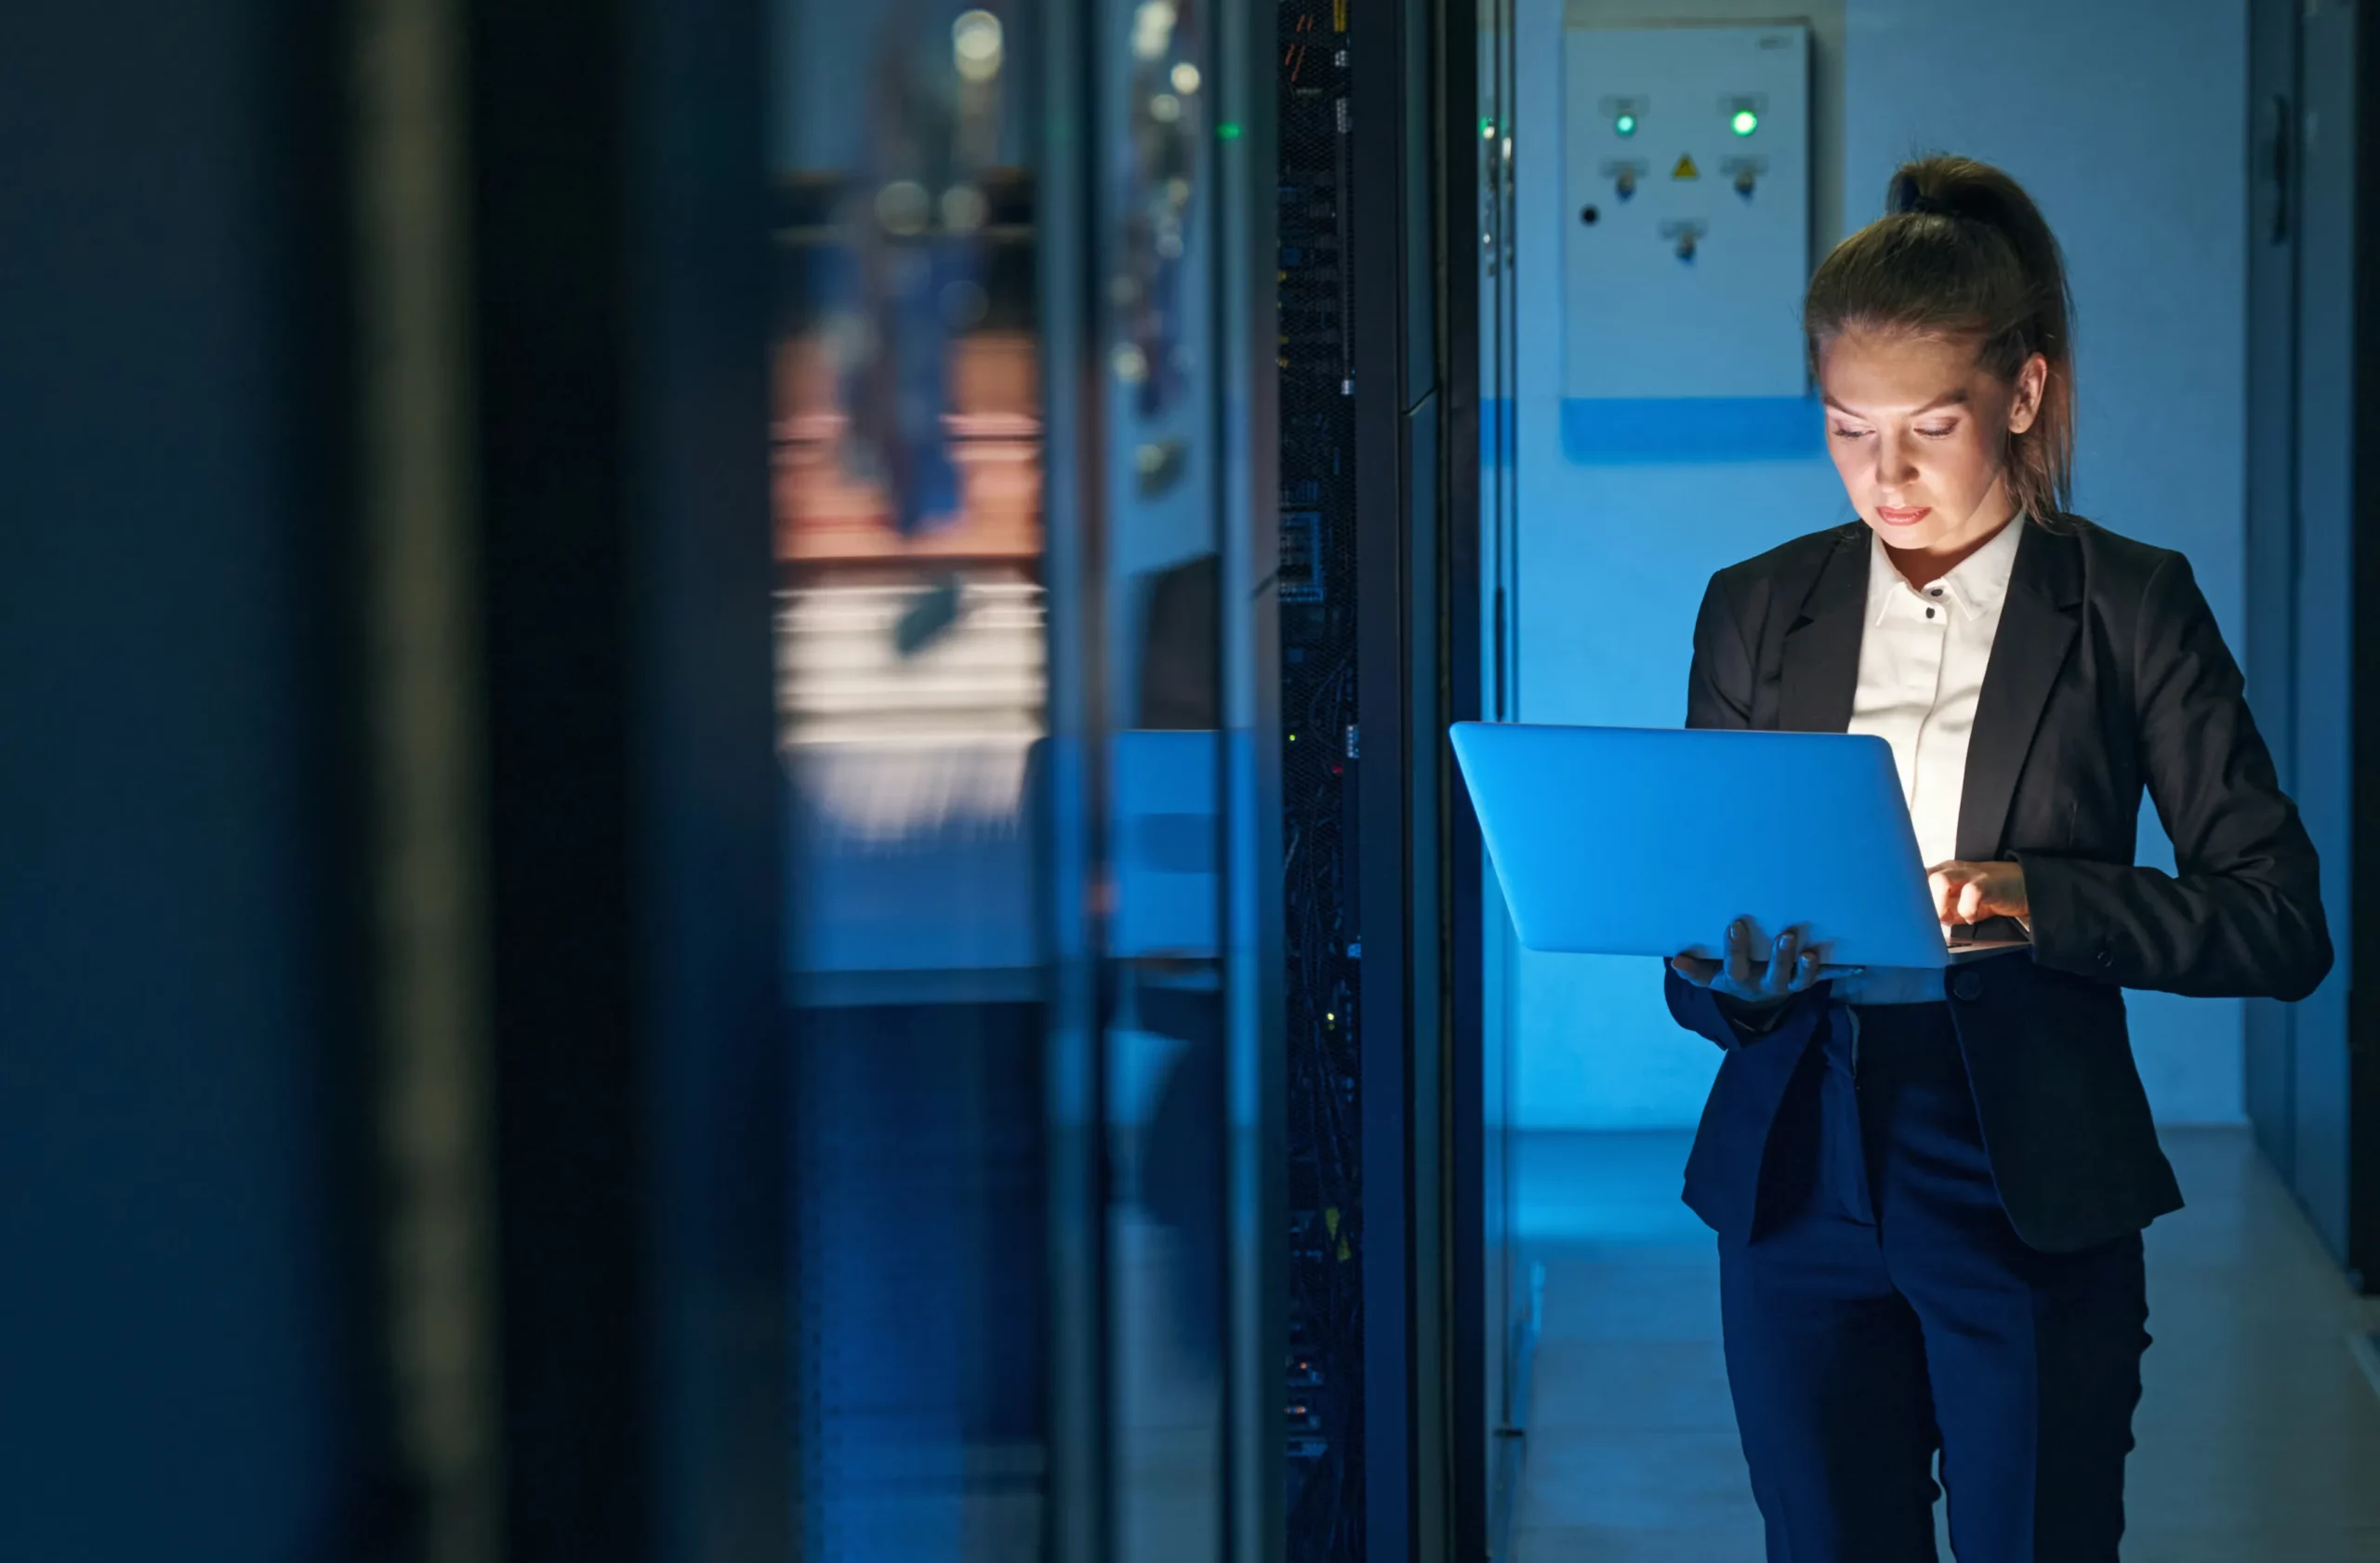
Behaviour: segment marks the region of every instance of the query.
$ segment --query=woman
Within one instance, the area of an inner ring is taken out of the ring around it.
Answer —
[[[1960,1563],[2116,1559],[2146,1319],[2141,1229],[2182,1203],[2130,1053],[2121,988],[2302,999],[2332,964],[2313,851],[2243,701],[2241,680],[2186,560],[2067,514],[2075,404],[2069,296],[2058,245],[2030,198],[2004,173],[1964,159],[1932,158],[1896,174],[1887,216],[1838,245],[1811,282],[1805,322],[1834,458],[1859,522],[1797,539],[1713,577],[1695,628],[1688,725],[1876,734],[1891,743],[1945,929],[2023,930],[2030,947],[1927,974],[1830,974],[1793,934],[1730,927],[1720,961],[1676,957],[1665,979],[1673,1015],[1726,1050],[1688,1164],[1686,1199],[1718,1232],[1729,1381],[1771,1558],[1810,1563],[1930,1560],[1938,1468]],[[2175,845],[2177,876],[2132,864],[2144,784]]]

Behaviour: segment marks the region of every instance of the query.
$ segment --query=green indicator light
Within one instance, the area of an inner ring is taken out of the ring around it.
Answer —
[[[1217,125],[1216,133],[1221,139],[1230,140],[1240,139],[1242,132],[1241,127],[1236,122],[1222,122]]]
[[[1747,137],[1754,133],[1758,127],[1759,122],[1757,114],[1750,109],[1740,109],[1732,116],[1731,128],[1738,137]]]
[[[1614,128],[1617,134],[1622,137],[1633,136],[1638,126],[1637,118],[1633,113],[1622,113],[1614,120]]]

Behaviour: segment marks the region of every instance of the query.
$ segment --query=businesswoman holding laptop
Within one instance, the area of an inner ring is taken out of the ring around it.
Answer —
[[[1686,1170],[1686,1199],[1719,1234],[1727,1371],[1772,1561],[1893,1563],[1931,1558],[1938,1469],[1959,1563],[2113,1563],[2123,1527],[2122,1477],[2148,1336],[2141,1230],[2182,1204],[2131,1054],[2122,989],[2302,999],[2332,965],[2313,851],[2243,701],[2241,679],[2187,560],[2067,513],[2075,404],[2069,296],[2058,245],[2031,201],[2004,173],[1964,159],[1932,158],[1896,174],[1886,216],[1838,245],[1813,278],[1805,317],[1832,455],[1859,521],[1791,541],[1713,577],[1695,627],[1688,726],[1874,734],[1891,744],[1945,929],[1990,930],[2030,942],[1934,974],[1832,974],[1788,931],[1729,928],[1723,960],[1673,959],[1665,980],[1676,1020],[1726,1050]],[[2177,875],[2133,864],[2144,786],[2174,843]],[[1723,822],[1752,840],[1792,828],[1784,820]]]

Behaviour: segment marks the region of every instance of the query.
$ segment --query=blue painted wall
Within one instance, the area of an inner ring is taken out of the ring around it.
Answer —
[[[1930,0],[1844,0],[1840,54],[1818,68],[1843,83],[1840,189],[1845,227],[1874,216],[1892,167],[1913,153],[1952,150],[2003,165],[2031,189],[2068,247],[2079,312],[2081,419],[2077,509],[2116,530],[2187,551],[2235,649],[2242,645],[2246,16],[2243,0],[2095,0],[2091,6],[2025,0],[1988,7]],[[1587,466],[1566,459],[1561,436],[1559,330],[1522,332],[1515,377],[1519,509],[1514,642],[1519,718],[1539,722],[1674,725],[1682,719],[1692,615],[1712,570],[1852,514],[1824,455],[1779,461]],[[1515,1030],[1517,1118],[1534,1127],[1635,1127],[1692,1123],[1717,1056],[1670,1023],[1648,963],[1514,953],[1501,1009]],[[1559,321],[1561,0],[1520,0],[1516,121],[1520,320]],[[2155,1108],[2165,1122],[2235,1121],[2241,1116],[2241,1007],[2235,1001],[2131,996],[2135,1045]],[[1719,19],[1723,9],[1647,0],[1634,15],[1673,20]],[[2152,811],[2144,812],[2142,861],[2172,867]],[[1602,0],[1573,0],[1574,14],[1607,20],[1629,14]],[[1819,170],[1821,244],[1836,237]]]

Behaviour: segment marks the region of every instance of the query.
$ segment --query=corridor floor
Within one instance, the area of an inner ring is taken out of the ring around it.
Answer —
[[[2380,1563],[2380,1369],[2353,1344],[2380,1329],[2380,1307],[2354,1297],[2244,1131],[2197,1130],[2164,1136],[2190,1207],[2155,1225],[2148,1237],[2152,1337],[2128,1481],[2127,1563]],[[1543,1267],[1543,1310],[1513,1554],[1519,1563],[1760,1563],[1761,1533],[1729,1409],[1719,1336],[1715,1261],[1711,1236],[1676,1200],[1686,1134],[1532,1135],[1518,1145],[1514,1207],[1527,1254]]]

